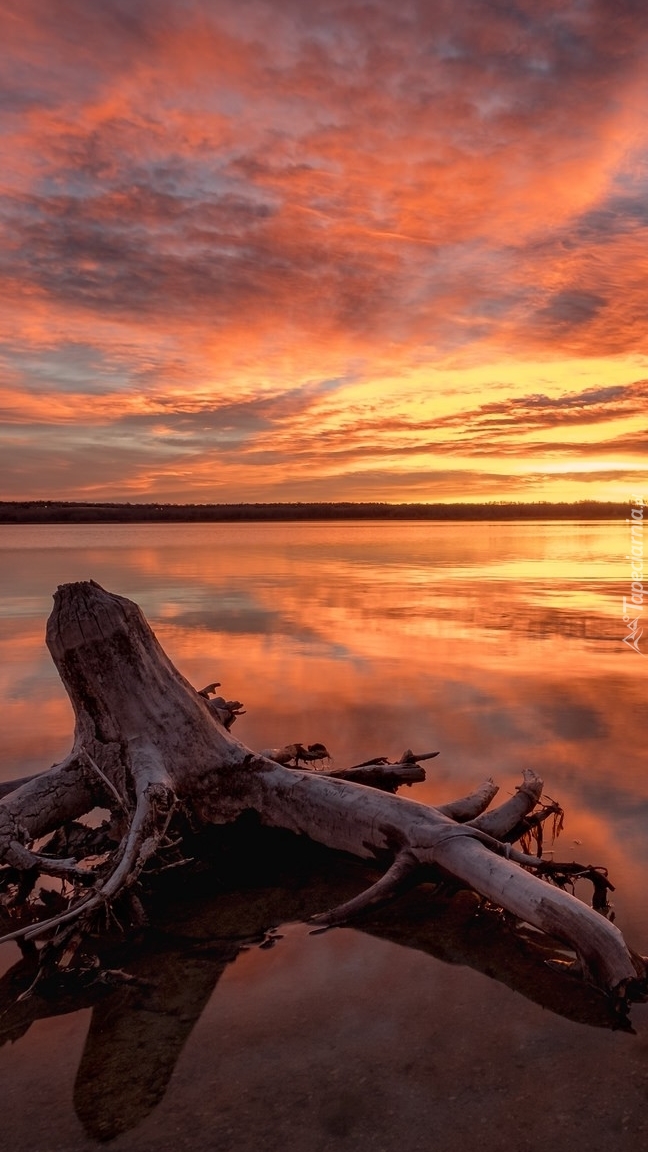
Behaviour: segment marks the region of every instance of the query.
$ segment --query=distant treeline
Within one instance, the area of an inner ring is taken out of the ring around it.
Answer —
[[[628,505],[621,503],[588,501],[555,503],[546,502],[534,503],[497,502],[481,503],[438,503],[434,504],[362,502],[196,504],[36,501],[12,502],[0,502],[0,524],[180,522],[313,521],[344,520],[420,520],[443,521],[540,520],[603,520],[625,519],[628,515]]]

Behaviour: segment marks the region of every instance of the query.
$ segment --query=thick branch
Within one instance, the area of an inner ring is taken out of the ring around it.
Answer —
[[[35,779],[39,778],[42,774],[40,772],[8,781],[0,782],[0,800],[9,795],[13,792]]]
[[[374,884],[352,899],[324,913],[312,917],[313,923],[329,927],[343,923],[365,911],[383,904],[402,894],[411,886],[414,877],[420,870],[418,859],[406,847],[398,852],[388,871]]]
[[[387,836],[377,830],[396,824],[393,805],[398,805],[398,827],[404,841],[421,864],[436,865],[526,922],[565,941],[580,955],[589,977],[600,986],[624,994],[627,983],[636,978],[636,970],[619,930],[571,896],[530,875],[510,859],[498,858],[475,837],[470,826],[462,826],[413,801],[370,793],[354,784],[334,783],[321,776],[276,767],[259,778],[263,799],[259,808],[264,822],[306,833],[319,842],[362,856],[379,847],[388,848]],[[537,864],[535,859],[518,852],[521,862]]]
[[[479,788],[467,796],[452,802],[437,806],[437,811],[446,816],[450,817],[460,823],[471,821],[486,809],[500,789],[490,778],[481,784]]]
[[[543,782],[531,769],[523,769],[523,783],[517,789],[515,795],[496,808],[484,813],[471,820],[471,825],[498,839],[502,839],[539,803],[543,787]]]
[[[375,763],[349,768],[336,770],[323,774],[331,779],[341,781],[350,781],[391,793],[395,793],[400,786],[408,786],[425,781],[426,777],[425,771],[418,763],[406,764],[397,762],[383,764]]]
[[[348,768],[332,769],[321,772],[328,778],[355,782],[387,792],[394,793],[403,785],[409,786],[426,780],[425,770],[420,766],[420,762],[437,756],[438,752],[415,754],[408,748],[397,762],[390,762],[388,757],[376,757]],[[330,755],[324,744],[317,743],[306,746],[300,743],[295,743],[276,748],[264,749],[259,755],[285,766],[298,768],[309,763],[320,763],[330,759]]]
[[[7,794],[0,804],[0,855],[6,837],[24,842],[39,838],[63,824],[84,814],[96,805],[96,792],[90,781],[81,756],[74,750],[63,762],[52,767],[49,771],[27,779],[21,786]],[[19,836],[14,833],[17,826],[20,830]]]

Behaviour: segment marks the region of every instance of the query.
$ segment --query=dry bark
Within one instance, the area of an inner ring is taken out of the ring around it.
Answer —
[[[64,585],[56,592],[46,640],[75,712],[74,745],[67,760],[5,795],[0,802],[0,859],[16,925],[3,939],[17,939],[28,947],[37,939],[48,939],[45,955],[65,956],[74,951],[86,930],[130,896],[130,913],[142,914],[134,887],[143,870],[178,864],[183,858],[182,837],[193,827],[232,823],[252,810],[263,825],[286,830],[359,858],[385,860],[386,872],[368,891],[317,917],[322,925],[337,924],[389,899],[431,874],[449,876],[528,924],[564,942],[575,953],[585,978],[622,1003],[645,976],[643,962],[627,947],[617,926],[558,886],[589,869],[600,911],[605,911],[605,872],[576,864],[557,865],[512,848],[506,839],[532,817],[540,801],[542,782],[528,770],[515,797],[486,812],[497,788],[489,780],[469,797],[435,808],[389,794],[409,772],[421,773],[419,761],[433,755],[407,753],[393,766],[378,758],[346,771],[358,774],[369,768],[373,788],[336,774],[302,768],[298,764],[328,757],[324,745],[294,745],[257,754],[238,741],[229,730],[243,706],[213,695],[216,683],[198,693],[170,663],[137,605],[90,582]],[[55,914],[33,923],[23,910],[27,896],[41,872],[63,877],[70,901]],[[78,831],[77,819],[99,804],[112,812],[104,831],[105,852],[97,858],[97,839]]]

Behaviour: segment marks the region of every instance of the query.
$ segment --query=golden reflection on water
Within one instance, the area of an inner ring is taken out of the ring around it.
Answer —
[[[42,640],[52,592],[61,581],[91,578],[139,602],[174,661],[195,685],[221,679],[226,694],[243,700],[249,712],[236,726],[239,737],[254,747],[299,740],[323,740],[341,764],[375,754],[397,755],[407,746],[441,750],[423,794],[430,800],[491,773],[509,789],[523,765],[535,767],[580,810],[594,805],[598,816],[630,818],[635,799],[648,800],[643,744],[646,727],[644,658],[624,647],[621,603],[628,586],[627,526],[621,523],[487,524],[347,524],[5,527],[0,535],[0,700],[4,722],[0,766],[3,779],[45,766],[68,749],[71,732],[71,713]]]
[[[535,768],[568,807],[568,831],[589,851],[626,858],[617,845],[633,843],[633,860],[646,861],[642,822],[648,812],[648,774],[645,769],[646,658],[623,646],[622,597],[628,592],[627,525],[620,523],[568,523],[388,524],[344,524],[5,527],[0,535],[0,696],[4,725],[0,756],[2,778],[47,766],[70,747],[71,713],[42,640],[51,594],[59,582],[90,577],[139,602],[179,669],[198,687],[217,678],[228,696],[244,700],[248,714],[237,723],[237,735],[254,748],[295,741],[324,741],[340,766],[374,754],[399,755],[405,747],[441,751],[419,796],[432,801],[451,796],[490,774],[508,791],[513,788],[524,765]]]

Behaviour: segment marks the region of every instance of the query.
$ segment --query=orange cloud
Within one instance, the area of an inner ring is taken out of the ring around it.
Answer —
[[[474,462],[485,450],[484,410],[498,391],[484,373],[475,434],[462,398],[473,369],[517,365],[509,397],[580,390],[564,387],[564,363],[597,359],[601,392],[641,378],[647,295],[644,66],[648,16],[632,5],[474,4],[469,14],[451,3],[355,4],[242,3],[108,0],[99,7],[66,0],[54,11],[44,0],[4,5],[1,33],[7,56],[0,99],[0,169],[4,195],[0,219],[0,406],[11,429],[0,446],[9,462],[5,495],[126,497],[210,498],[208,476],[219,475],[213,491],[228,498],[294,497],[301,480],[295,457],[310,455],[304,488],[339,495],[425,493],[452,498],[425,453],[456,457],[455,493],[491,495],[500,469]],[[529,414],[512,411],[495,435],[498,457],[519,461],[542,453],[542,444],[529,439]],[[515,463],[511,495],[565,494],[565,484],[540,473],[532,486]],[[641,469],[642,443],[639,424],[618,429],[621,466]],[[601,454],[613,454],[611,391],[600,406]],[[47,426],[71,426],[54,450],[42,439]],[[89,451],[105,462],[92,482],[86,474]],[[248,405],[249,428],[238,410],[232,434],[229,405]],[[413,393],[423,400],[424,414],[412,415]],[[564,410],[554,406],[550,418],[563,428]],[[457,419],[448,412],[447,393],[454,390]]]

